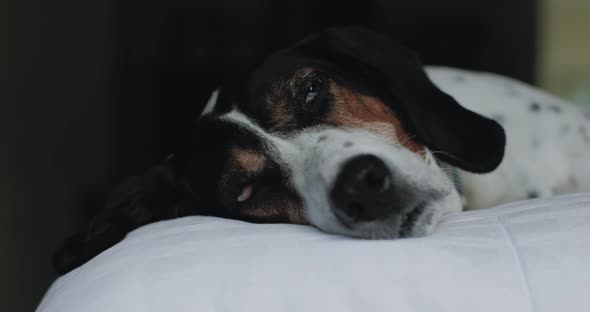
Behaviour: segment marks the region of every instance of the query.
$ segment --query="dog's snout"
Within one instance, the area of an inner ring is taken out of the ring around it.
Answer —
[[[383,161],[377,157],[372,155],[361,155],[348,160],[343,166],[337,177],[333,188],[330,194],[335,214],[345,222],[368,221],[384,218],[390,214],[395,194],[395,190],[392,181],[392,175],[390,171]]]

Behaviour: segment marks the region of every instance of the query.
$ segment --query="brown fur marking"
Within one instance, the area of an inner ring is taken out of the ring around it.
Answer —
[[[423,157],[425,148],[416,142],[410,134],[406,132],[400,120],[390,108],[378,98],[359,94],[340,86],[331,80],[329,86],[333,99],[332,108],[324,122],[330,124],[339,126],[364,128],[396,144],[400,144],[409,150]],[[303,81],[305,77],[313,73],[313,68],[306,67],[295,72],[288,80],[275,83],[270,93],[265,99],[271,118],[271,130],[278,130],[285,132],[297,130],[293,100],[300,87],[299,82]]]
[[[267,201],[254,207],[247,207],[239,212],[247,220],[255,222],[268,222],[274,220],[282,220],[285,222],[297,224],[308,224],[304,215],[302,204],[296,195],[290,194],[282,194],[282,193],[267,199]],[[265,155],[258,151],[251,149],[245,149],[234,147],[230,149],[230,160],[226,167],[224,175],[220,181],[220,189],[223,189],[228,180],[229,175],[236,171],[244,173],[248,176],[256,176],[265,170],[268,164],[268,160]]]
[[[231,162],[230,165],[231,169],[238,170],[253,175],[263,171],[267,164],[267,160],[264,155],[254,150],[248,149],[242,149],[235,147],[230,150],[230,158]]]
[[[330,90],[334,98],[333,108],[327,119],[330,123],[341,126],[364,128],[372,132],[396,143],[400,144],[412,152],[422,155],[424,147],[414,141],[412,137],[405,131],[400,121],[392,110],[387,107],[380,99],[374,97],[361,95],[353,92],[337,85],[333,81],[330,85]]]
[[[245,209],[242,212],[243,215],[249,218],[262,221],[275,219],[284,220],[289,223],[296,224],[308,224],[308,222],[304,216],[303,207],[299,201],[291,198],[285,198],[277,201],[271,201],[268,203],[254,207]]]

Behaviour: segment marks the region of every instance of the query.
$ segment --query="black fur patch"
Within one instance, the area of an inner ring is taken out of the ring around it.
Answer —
[[[113,191],[104,209],[90,221],[86,228],[69,238],[58,248],[53,257],[53,264],[57,273],[64,274],[81,265],[103,251],[114,245],[123,239],[128,232],[140,226],[151,222],[178,217],[194,213],[191,197],[185,184],[177,182],[170,166],[166,164],[151,168],[141,175],[128,178]]]

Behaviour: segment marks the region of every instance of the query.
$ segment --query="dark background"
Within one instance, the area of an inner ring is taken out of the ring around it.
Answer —
[[[291,0],[280,1],[262,0],[235,1],[225,0],[189,1],[123,0],[47,1],[36,4],[13,0],[0,3],[0,137],[2,144],[0,155],[0,229],[2,281],[0,288],[2,311],[32,311],[55,276],[51,270],[50,256],[59,241],[79,227],[93,211],[105,191],[123,176],[140,171],[163,157],[170,149],[181,125],[195,119],[212,90],[234,73],[260,60],[270,51],[286,46],[307,34],[325,27],[339,25],[363,25],[388,33],[394,38],[417,50],[425,63],[496,72],[535,83],[536,1],[411,0],[397,1],[379,0],[350,3],[345,1]]]

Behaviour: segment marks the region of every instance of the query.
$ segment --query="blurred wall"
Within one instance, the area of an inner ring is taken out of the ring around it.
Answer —
[[[0,3],[0,215],[0,267],[2,280],[0,284],[0,311],[33,311],[48,286],[54,278],[50,256],[57,243],[74,230],[81,219],[80,200],[88,191],[103,188],[111,173],[110,115],[109,92],[110,50],[108,37],[112,18],[107,0],[60,0],[35,3],[5,0]]]
[[[539,25],[539,55],[538,69],[540,86],[554,93],[583,105],[590,106],[590,0],[541,0],[540,4]]]

